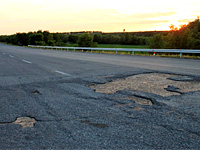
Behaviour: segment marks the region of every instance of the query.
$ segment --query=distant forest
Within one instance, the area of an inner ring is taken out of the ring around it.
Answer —
[[[179,29],[173,25],[170,26],[171,31],[159,31],[137,32],[127,32],[107,33],[91,31],[90,32],[84,31],[86,32],[81,32],[59,33],[51,33],[48,31],[41,31],[41,30],[34,32],[22,33],[18,33],[11,35],[4,35],[0,36],[0,42],[16,45],[25,46],[29,45],[56,46],[67,46],[71,45],[89,47],[95,47],[99,44],[109,44],[132,45],[148,45],[149,48],[162,49],[166,48],[173,49],[200,49],[200,24],[199,19],[194,20],[196,21],[191,22],[187,25],[182,25],[180,29]]]

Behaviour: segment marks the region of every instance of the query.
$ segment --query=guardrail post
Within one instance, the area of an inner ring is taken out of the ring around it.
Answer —
[[[117,50],[116,53],[117,55]]]
[[[104,50],[101,52],[104,53]]]
[[[132,55],[134,55],[134,51],[132,51]]]
[[[92,50],[91,48],[91,52],[92,54]]]
[[[182,58],[182,52],[180,52],[180,58]]]

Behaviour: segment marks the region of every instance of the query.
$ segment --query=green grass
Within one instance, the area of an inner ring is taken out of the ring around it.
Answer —
[[[126,48],[141,49],[146,49],[150,48],[146,45],[127,45],[111,44],[98,44],[98,46],[96,47],[101,48]],[[132,55],[132,52],[120,51],[118,51],[117,54],[126,55]],[[151,54],[144,52],[135,52],[134,55],[144,55],[148,56],[147,55],[149,56]],[[114,51],[104,51],[104,53],[115,54],[117,53]],[[99,51],[95,51],[98,53],[102,53],[102,50],[101,52]]]
[[[126,45],[110,44],[98,44],[98,47],[101,48],[128,48],[143,49],[147,49],[149,48],[148,45]],[[180,56],[180,54],[179,53],[175,54],[169,53],[156,53],[156,56],[161,57],[170,57],[179,58]],[[200,59],[200,56],[195,54],[184,54],[183,53],[182,58],[187,58]],[[154,56],[152,52],[134,52],[134,55],[147,56]],[[130,52],[118,51],[117,54],[128,55],[132,55],[132,52]],[[113,51],[104,51],[104,53],[116,54],[115,53],[117,52]],[[102,53],[102,51],[96,51],[94,52],[101,53]]]
[[[143,49],[147,49],[150,48],[146,45],[125,45],[111,44],[98,44],[97,47],[102,48],[130,48]]]
[[[97,47],[100,48],[130,48],[143,49],[147,49],[150,48],[146,45],[126,45],[112,44],[98,44]],[[78,47],[78,44],[72,44],[68,43],[64,46],[69,47]]]
[[[64,46],[69,47],[77,47],[78,45],[79,44],[74,44],[68,43]]]

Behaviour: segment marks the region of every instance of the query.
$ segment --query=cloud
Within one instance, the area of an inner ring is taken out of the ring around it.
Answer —
[[[74,4],[66,5],[68,3],[64,0],[59,0],[59,2],[54,5],[53,0],[36,0],[33,2],[20,0],[18,1],[12,1],[14,5],[9,5],[9,9],[7,8],[0,10],[1,25],[11,32],[10,29],[15,30],[14,32],[28,31],[42,29],[57,32],[55,31],[63,32],[67,31],[86,30],[91,30],[114,31],[120,31],[124,28],[130,31],[138,30],[149,30],[157,25],[167,23],[169,22],[167,18],[177,13],[173,11],[161,11],[149,13],[137,13],[133,12],[125,13],[113,8],[107,8],[103,9],[99,8],[91,8],[89,9],[84,7],[79,10],[80,6],[75,6]],[[24,1],[26,5],[21,5]],[[29,4],[29,8],[25,6]],[[11,3],[11,0],[7,1]]]
[[[55,12],[53,11],[41,11],[44,13],[34,11],[34,16],[32,11],[27,11],[23,16],[24,10],[17,12],[14,16],[10,16],[10,18],[6,20],[4,19],[2,23],[6,26],[7,29],[13,29],[12,32],[21,32],[41,29],[43,30],[47,30],[56,32],[77,31],[97,30],[102,31],[111,32],[118,31],[122,31],[122,29],[126,28],[126,31],[135,31],[146,30],[151,30],[151,29],[155,30],[157,24],[169,23],[169,21],[164,19],[158,20],[148,20],[151,18],[161,16],[169,16],[175,14],[175,12],[169,12],[147,13],[123,14],[118,11],[114,9],[82,9],[77,12],[75,11],[68,11],[67,13],[62,11]]]
[[[177,21],[185,23],[187,23],[195,20],[193,19],[182,19]]]
[[[107,22],[108,24],[109,22],[116,23],[122,22],[123,23],[136,22],[134,23],[141,22],[154,22],[156,23],[160,21],[161,22],[167,22],[167,20],[166,19],[154,21],[149,21],[154,19],[151,19],[157,17],[170,16],[176,14],[175,12],[167,12],[149,13],[143,13],[137,14],[139,13],[131,14],[123,14],[114,9],[91,9],[89,10],[84,10],[79,13],[75,13],[71,14],[71,17],[66,17],[67,20],[67,18],[71,21],[80,22],[84,21],[83,22],[103,23]]]
[[[142,19],[148,18],[163,17],[170,16],[176,14],[176,12],[159,12],[155,13],[138,13],[130,15],[130,17]]]

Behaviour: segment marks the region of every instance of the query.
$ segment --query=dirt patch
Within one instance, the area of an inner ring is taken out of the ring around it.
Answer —
[[[33,118],[25,117],[21,117],[17,118],[18,119],[14,122],[13,123],[13,124],[17,124],[22,126],[23,128],[32,127],[35,125],[33,124],[37,121]]]
[[[136,111],[140,111],[145,109],[141,107],[140,107],[135,107],[134,110]]]
[[[149,74],[141,74],[128,77],[124,79],[119,79],[103,84],[98,84],[90,86],[90,88],[93,88],[96,92],[108,94],[117,92],[118,91],[126,89],[127,90],[135,90],[144,92],[153,93],[165,97],[173,95],[179,95],[182,93],[195,91],[199,91],[200,89],[200,82],[196,81],[191,81],[185,80],[187,81],[170,80],[171,78],[175,78],[177,79],[182,77],[183,76],[176,75],[157,73],[151,73]],[[169,89],[169,85],[177,88],[177,91],[167,90],[165,89]]]

